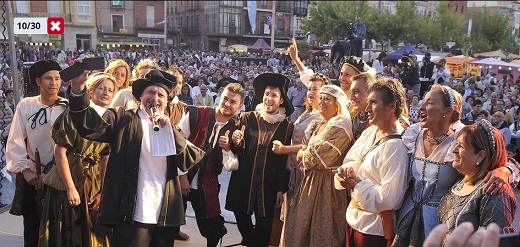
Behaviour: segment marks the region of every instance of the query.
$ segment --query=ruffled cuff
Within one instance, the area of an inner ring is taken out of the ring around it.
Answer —
[[[406,130],[402,136],[402,138],[403,142],[407,148],[409,153],[413,154],[415,151],[417,138],[418,136],[421,132],[421,127],[419,123],[415,123],[417,124],[410,125]]]
[[[308,68],[303,71],[299,71],[300,79],[304,85],[308,88],[309,86],[310,78],[314,73],[315,72],[311,69]]]

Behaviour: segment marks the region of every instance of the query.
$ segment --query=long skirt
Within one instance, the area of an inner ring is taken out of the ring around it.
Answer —
[[[109,242],[112,237],[112,229],[107,227],[101,226],[96,224],[97,214],[88,214],[87,202],[86,198],[82,198],[80,205],[73,207],[69,205],[66,191],[59,191],[52,187],[48,186],[46,194],[46,198],[41,221],[40,226],[39,247],[50,247],[89,246],[93,247],[110,246]]]

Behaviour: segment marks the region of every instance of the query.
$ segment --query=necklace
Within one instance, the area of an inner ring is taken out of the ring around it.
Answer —
[[[462,189],[464,185],[463,180],[462,180],[458,182],[454,189],[457,191],[463,190]]]
[[[433,144],[439,144],[443,142],[447,137],[451,135],[451,131],[449,129],[449,131],[442,135],[438,137],[431,137],[429,131],[427,131],[427,141]]]

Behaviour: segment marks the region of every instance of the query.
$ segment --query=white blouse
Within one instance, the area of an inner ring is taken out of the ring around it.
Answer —
[[[49,107],[39,102],[39,95],[32,97],[27,97],[21,100],[17,106],[10,129],[9,136],[7,143],[6,152],[7,169],[11,172],[18,173],[27,168],[30,169],[36,173],[35,164],[26,157],[29,156],[31,160],[34,160],[34,153],[37,147],[38,147],[41,164],[45,166],[53,159],[54,140],[52,138],[50,132],[53,125],[58,116],[68,107],[64,105],[60,105]],[[27,138],[27,146],[25,143],[25,138]],[[35,115],[39,110],[38,116]]]
[[[377,146],[371,152],[372,145],[377,141],[375,139],[378,128],[375,126],[369,126],[362,134],[346,155],[343,164],[353,168],[356,175],[361,181],[357,183],[351,193],[352,200],[359,204],[359,209],[354,207],[352,201],[348,206],[346,214],[346,219],[349,225],[354,229],[365,234],[384,236],[382,221],[380,213],[387,210],[396,210],[400,208],[408,185],[409,178],[408,165],[409,157],[406,147],[401,139],[391,139]],[[335,183],[336,189],[346,189],[340,185],[336,176]]]

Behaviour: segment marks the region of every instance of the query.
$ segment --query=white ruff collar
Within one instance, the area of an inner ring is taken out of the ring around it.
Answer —
[[[285,110],[285,108],[280,106],[279,111],[277,114],[269,114],[264,111],[264,108],[262,103],[257,105],[256,110],[263,119],[267,122],[271,124],[275,124],[275,123],[284,121],[286,117]]]

